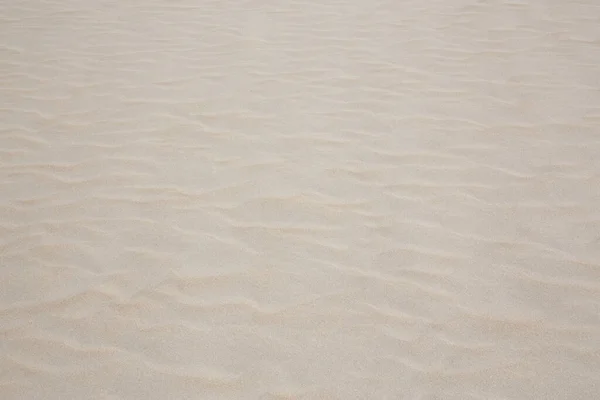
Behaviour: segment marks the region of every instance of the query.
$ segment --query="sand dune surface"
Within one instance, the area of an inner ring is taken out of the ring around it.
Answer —
[[[600,8],[595,1],[519,0],[289,0],[2,1],[0,31],[0,399],[92,399],[222,399],[591,400],[600,398]]]

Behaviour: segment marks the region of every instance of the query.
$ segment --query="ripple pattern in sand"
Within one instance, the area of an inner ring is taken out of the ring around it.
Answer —
[[[0,398],[5,399],[540,399],[595,399],[600,397],[600,10],[593,1],[355,0],[207,1],[2,1],[0,37]]]

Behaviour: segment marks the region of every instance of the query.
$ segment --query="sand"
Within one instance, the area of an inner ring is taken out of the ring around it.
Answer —
[[[421,400],[600,399],[600,8],[595,1],[521,0],[293,0],[3,1],[0,28],[0,399],[108,399],[400,399]]]

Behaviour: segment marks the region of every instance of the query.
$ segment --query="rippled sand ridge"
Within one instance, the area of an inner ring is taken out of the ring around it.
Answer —
[[[600,400],[600,6],[595,0],[280,0],[98,0],[3,0],[0,24],[0,396],[4,400],[123,399],[219,399]]]

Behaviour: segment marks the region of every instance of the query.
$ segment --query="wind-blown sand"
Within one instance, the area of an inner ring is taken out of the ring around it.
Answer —
[[[596,1],[420,0],[161,1],[3,1],[0,28],[0,397],[4,399],[418,399],[423,400],[600,399],[600,9]]]

